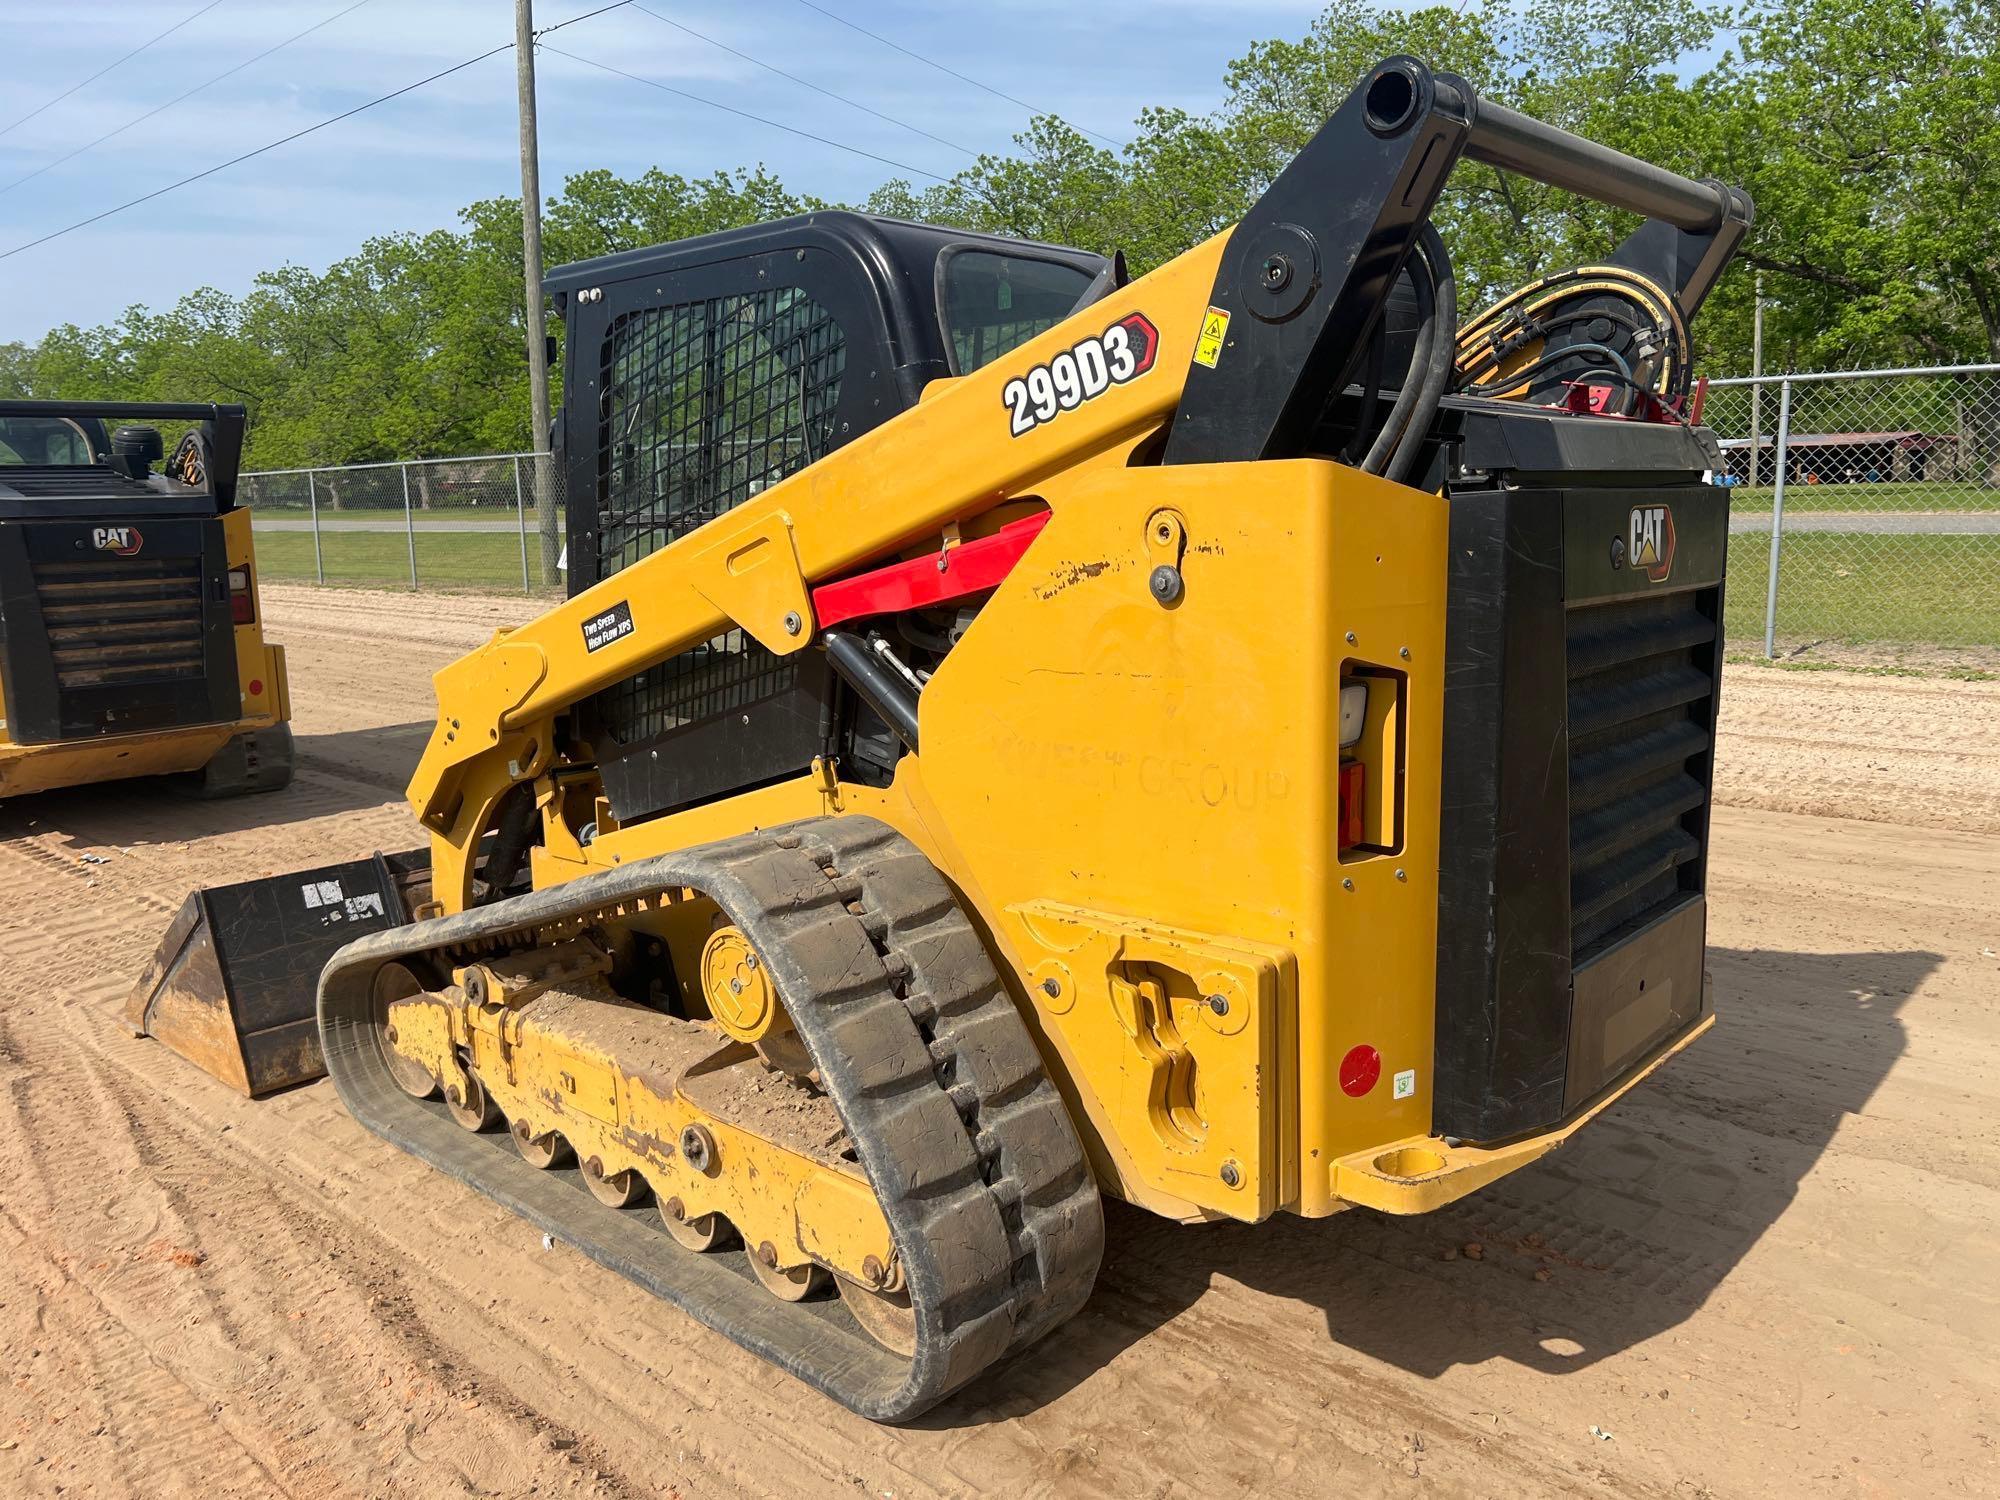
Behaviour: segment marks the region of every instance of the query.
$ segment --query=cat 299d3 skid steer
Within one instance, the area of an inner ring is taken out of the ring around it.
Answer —
[[[1687,325],[1748,226],[1750,203],[1483,103],[1464,81],[1397,57],[1376,67],[1240,224],[1139,280],[1080,252],[834,212],[570,266],[549,281],[569,335],[562,419],[574,597],[438,673],[439,717],[409,791],[432,845],[428,905],[339,951],[321,974],[317,1013],[327,1069],[358,1119],[871,1418],[909,1418],[1079,1310],[1098,1270],[1105,1191],[1179,1220],[1431,1210],[1543,1155],[1706,1026],[1704,865],[1727,499],[1694,412]],[[1542,279],[1458,331],[1453,269],[1428,216],[1464,157],[1593,196],[1646,220],[1604,263]]]

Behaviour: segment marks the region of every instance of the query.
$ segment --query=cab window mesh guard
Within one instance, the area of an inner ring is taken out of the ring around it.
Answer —
[[[598,576],[609,576],[804,467],[831,447],[846,349],[838,323],[797,287],[634,311],[614,321],[604,344],[602,448],[599,455]]]
[[[794,474],[832,448],[846,350],[840,327],[826,310],[797,287],[785,287],[634,311],[614,321],[604,343],[597,535],[598,577],[608,577]],[[594,717],[617,745],[629,746],[784,693],[796,684],[797,668],[733,629],[597,695]]]

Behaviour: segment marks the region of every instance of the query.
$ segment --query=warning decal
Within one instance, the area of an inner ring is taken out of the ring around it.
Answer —
[[[634,626],[628,601],[621,601],[609,609],[583,622],[582,631],[587,652],[594,652],[633,633]]]
[[[1212,306],[1207,309],[1194,349],[1194,362],[1208,368],[1215,368],[1225,339],[1230,317],[1229,312]]]

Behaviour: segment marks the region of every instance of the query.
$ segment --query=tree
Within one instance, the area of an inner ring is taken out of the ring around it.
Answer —
[[[1007,153],[988,154],[944,184],[886,183],[867,200],[873,211],[1127,255],[1135,272],[1147,271],[1236,222],[1379,58],[1407,51],[1469,79],[1483,96],[1688,175],[1745,184],[1759,208],[1744,254],[1776,300],[1768,325],[1767,360],[1774,368],[2000,358],[2000,7],[1987,0],[1751,0],[1739,16],[1707,4],[1664,8],[1637,0],[1466,0],[1403,10],[1383,0],[1333,0],[1302,36],[1255,42],[1227,69],[1222,103],[1207,115],[1164,106],[1143,110],[1123,151],[1105,150],[1056,117],[1036,117]],[[136,307],[101,328],[56,327],[34,345],[0,347],[0,393],[240,400],[251,409],[251,462],[277,467],[529,447],[518,200],[499,196],[466,207],[457,230],[377,235],[322,272],[290,265],[262,274],[240,299],[203,288],[159,315]],[[695,178],[654,169],[628,179],[600,169],[573,175],[544,209],[546,253],[555,265],[825,208],[758,167]],[[1462,312],[1537,275],[1601,256],[1633,227],[1633,217],[1468,161],[1455,174],[1437,215],[1459,274]],[[1725,277],[1695,327],[1701,364],[1715,373],[1747,369],[1752,305],[1750,276]]]
[[[1773,334],[1781,362],[1801,367],[2000,359],[2000,88],[2000,13],[1989,0],[1781,0],[1767,0],[1748,18],[1741,61],[1718,69],[1710,82],[1744,101],[1725,122],[1726,173],[1749,187],[1758,202],[1759,224],[1745,258],[1767,272],[1778,303]]]

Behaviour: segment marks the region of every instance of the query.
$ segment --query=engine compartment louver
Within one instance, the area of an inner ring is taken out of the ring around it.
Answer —
[[[1571,606],[1566,615],[1567,707],[1569,734],[1571,965],[1580,965],[1624,929],[1651,919],[1693,887],[1683,876],[1699,863],[1706,820],[1717,590],[1699,590]]]

